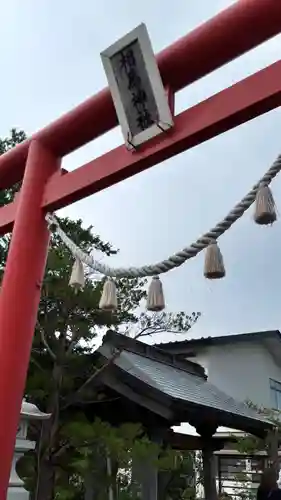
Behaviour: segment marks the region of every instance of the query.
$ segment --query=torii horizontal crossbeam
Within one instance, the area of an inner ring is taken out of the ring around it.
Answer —
[[[255,47],[281,32],[281,15],[280,0],[240,0],[183,37],[163,51],[158,55],[157,60],[164,85],[176,92],[202,77]],[[62,157],[108,131],[117,125],[117,119],[109,89],[105,89],[37,133],[29,139],[0,158],[0,188],[8,187],[22,178],[30,142],[34,138],[39,140],[57,156]]]
[[[118,147],[73,171],[62,175],[58,175],[47,184],[43,200],[43,208],[50,211],[59,209],[99,191],[140,172],[177,154],[271,110],[276,107],[281,105],[281,60],[230,87],[178,115],[175,119],[175,125],[174,130],[146,145],[143,150],[132,154],[123,146]],[[0,235],[11,230],[16,211],[17,201],[0,209]]]

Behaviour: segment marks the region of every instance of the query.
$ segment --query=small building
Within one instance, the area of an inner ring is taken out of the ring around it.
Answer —
[[[100,371],[98,379],[109,397],[107,402],[99,406],[99,416],[96,407],[94,414],[114,425],[126,422],[141,422],[149,437],[164,445],[168,443],[181,449],[183,441],[180,435],[171,432],[172,427],[187,422],[196,429],[198,437],[190,436],[185,445],[197,449],[201,449],[203,458],[205,499],[216,500],[216,476],[214,468],[214,451],[223,447],[223,440],[214,439],[217,429],[222,426],[237,429],[261,437],[273,431],[273,426],[269,421],[210,382],[203,367],[194,359],[185,359],[187,356],[177,356],[170,352],[109,331],[105,336],[102,344],[96,353],[105,368]],[[142,492],[146,500],[159,499],[158,488],[158,472],[143,464],[142,477],[144,481]],[[87,411],[90,419],[91,411],[90,405]]]
[[[168,352],[179,360],[184,359],[191,360],[203,366],[208,376],[208,381],[240,402],[250,401],[261,408],[270,408],[281,411],[281,335],[278,330],[202,338],[157,345],[164,351]],[[225,448],[217,452],[217,472],[219,488],[231,492],[237,488],[237,474],[248,478],[247,485],[240,481],[239,488],[256,488],[259,481],[261,472],[267,464],[268,455],[264,452],[249,456],[239,454],[230,443]],[[223,428],[218,430],[216,435],[225,438],[235,435],[242,437],[243,433]]]
[[[216,435],[219,428],[227,427],[262,438],[274,434],[274,426],[266,418],[233,397],[209,380],[204,367],[199,364],[194,356],[178,355],[157,347],[148,345],[115,332],[110,331],[104,336],[102,345],[92,354],[93,362],[99,366],[94,382],[104,397],[103,403],[96,406],[95,401],[90,401],[85,405],[74,399],[69,412],[70,419],[76,412],[82,412],[92,422],[96,417],[115,426],[129,422],[141,423],[145,432],[151,440],[164,447],[168,445],[177,450],[201,450],[203,459],[203,476],[205,496],[208,500],[217,500],[215,453],[224,448],[225,437]],[[161,500],[165,498],[163,485],[166,479],[150,462],[138,460],[137,464],[133,463],[132,477],[136,478],[141,490],[140,498],[147,500]],[[106,487],[95,480],[95,476],[89,470],[85,479],[85,500],[98,498],[101,492],[97,488]],[[172,430],[183,422],[188,422],[196,431],[197,435],[184,436]],[[109,456],[100,456],[101,467],[108,471],[107,462]],[[26,416],[26,404],[22,410],[22,421]],[[114,470],[118,469],[118,464],[114,463]],[[11,486],[16,482],[12,479]]]

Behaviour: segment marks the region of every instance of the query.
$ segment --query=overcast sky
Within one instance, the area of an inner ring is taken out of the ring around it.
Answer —
[[[142,22],[146,23],[156,53],[234,2],[227,0],[175,0],[171,3],[163,0],[144,0],[140,3],[123,0],[105,0],[98,2],[91,0],[24,0],[10,0],[1,4],[1,96],[0,135],[5,136],[12,127],[22,128],[29,135],[103,88],[106,81],[99,54],[112,43]],[[62,214],[84,219],[86,225],[93,224],[103,239],[109,240],[120,249],[120,254],[109,262],[113,265],[140,265],[159,261],[192,242],[224,216],[264,173],[281,150],[281,117],[278,109],[143,173],[65,209]],[[192,331],[192,336],[219,335],[277,328],[281,327],[281,221],[271,228],[261,228],[253,225],[251,209],[220,241],[226,268],[227,278],[218,282],[208,282],[203,277],[203,255],[198,256],[163,278],[168,310],[201,311],[203,317]],[[277,60],[279,56],[281,39],[277,37],[187,88],[177,95],[177,111],[183,110],[244,77]],[[121,143],[123,138],[117,128],[64,160],[65,168],[73,169]],[[272,187],[277,203],[281,207],[281,178],[274,181]]]

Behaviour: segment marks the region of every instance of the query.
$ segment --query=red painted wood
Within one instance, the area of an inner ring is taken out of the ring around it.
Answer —
[[[60,168],[60,162],[37,142],[33,141],[30,146],[23,185],[18,200],[18,207],[7,261],[4,276],[1,284],[0,303],[0,435],[1,449],[0,472],[0,500],[5,500],[9,480],[11,463],[14,451],[14,446],[30,353],[40,297],[41,283],[44,272],[49,240],[49,233],[41,206],[44,187],[50,176]]]
[[[0,208],[0,235],[2,236],[8,232],[11,232],[13,227],[13,223],[15,219],[16,212],[18,204],[18,200],[16,199],[15,201],[5,206]]]
[[[175,117],[175,125],[174,130],[158,137],[144,146],[140,152],[132,153],[128,152],[124,146],[119,147],[58,179],[50,181],[46,189],[44,200],[44,208],[54,210],[65,206],[108,187],[159,163],[258,116],[271,110],[281,105],[281,61],[272,65],[226,89]],[[0,226],[1,224],[1,210],[0,212]]]
[[[281,12],[279,0],[240,0],[191,32],[170,46],[159,54],[157,59],[164,84],[177,91],[260,44],[277,34],[281,32]],[[57,155],[64,156],[116,126],[117,120],[109,89],[105,89],[37,133],[32,137],[39,139]],[[27,155],[29,140],[0,157],[0,188],[8,187],[22,178],[25,162]]]

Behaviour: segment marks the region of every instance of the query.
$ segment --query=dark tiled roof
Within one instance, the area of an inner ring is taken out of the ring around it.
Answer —
[[[115,365],[132,377],[159,391],[163,394],[176,401],[197,406],[203,408],[217,410],[226,414],[262,423],[263,421],[268,427],[269,422],[259,414],[242,403],[238,402],[207,381],[205,377],[196,375],[177,367],[172,366],[164,361],[159,361],[147,356],[133,352],[125,346],[126,340],[122,349],[114,361]],[[100,353],[108,359],[113,355],[112,346],[105,341],[99,349]]]
[[[200,364],[186,359],[179,359],[167,350],[162,350],[156,346],[152,346],[126,336],[118,334],[112,331],[108,331],[102,342],[107,343],[121,350],[123,349],[157,361],[163,362],[167,365],[171,365],[180,369],[206,378],[205,370]]]
[[[173,350],[184,349],[189,349],[191,350],[196,347],[202,347],[214,345],[226,345],[232,343],[243,342],[247,342],[255,340],[260,340],[268,338],[275,338],[281,341],[281,334],[279,330],[271,330],[269,331],[253,332],[249,333],[237,334],[232,334],[223,336],[211,337],[207,337],[195,338],[181,341],[177,341],[169,342],[165,343],[155,344],[155,347],[162,350],[173,352]]]

